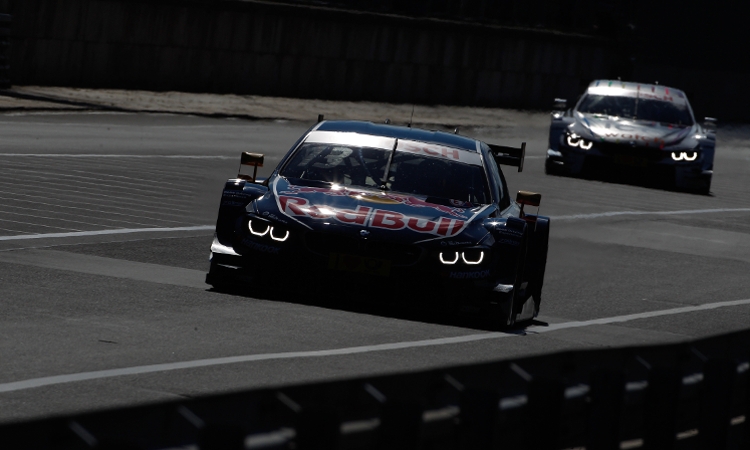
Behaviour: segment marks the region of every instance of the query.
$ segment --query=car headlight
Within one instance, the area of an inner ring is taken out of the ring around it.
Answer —
[[[445,251],[439,253],[439,259],[442,264],[447,265],[454,265],[461,261],[467,265],[478,265],[483,261],[484,255],[484,250],[478,249],[469,249],[462,251]]]
[[[699,155],[699,151],[684,151],[682,152],[671,152],[671,156],[674,161],[695,161]]]
[[[566,139],[568,146],[573,147],[578,147],[584,150],[588,150],[592,148],[593,144],[593,141],[587,140],[580,136],[575,133],[567,134]]]
[[[247,225],[248,231],[253,235],[260,237],[266,237],[276,241],[282,242],[287,240],[290,235],[289,231],[281,227],[259,220],[249,219]]]

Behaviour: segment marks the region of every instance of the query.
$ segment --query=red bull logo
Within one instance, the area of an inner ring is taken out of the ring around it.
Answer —
[[[356,209],[344,209],[313,205],[306,198],[279,195],[279,207],[283,213],[291,216],[306,217],[317,219],[333,219],[342,223],[358,225],[374,228],[390,230],[397,230],[408,229],[415,232],[445,237],[455,236],[461,232],[468,221],[443,217],[437,220],[413,217],[394,211],[376,209],[361,205],[357,206]]]
[[[464,212],[465,208],[472,207],[473,205],[455,200],[450,201],[457,207],[451,207],[428,202],[418,197],[402,195],[391,193],[372,193],[349,189],[344,187],[322,188],[290,185],[287,190],[281,191],[280,194],[321,194],[329,196],[347,196],[366,202],[386,204],[401,204],[411,207],[421,207],[433,209],[442,213],[450,215],[457,218],[468,219]]]

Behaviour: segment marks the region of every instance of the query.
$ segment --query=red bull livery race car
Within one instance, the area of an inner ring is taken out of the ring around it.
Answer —
[[[553,112],[545,168],[548,174],[615,176],[625,176],[650,183],[656,183],[705,194],[709,194],[712,177],[715,143],[715,119],[707,118],[702,126],[696,122],[686,95],[680,90],[665,86],[608,80],[593,81],[573,108],[566,110],[565,99],[556,99],[556,107],[564,111]]]
[[[384,124],[348,121],[321,121],[301,137],[266,180],[243,174],[227,181],[222,196],[206,282],[218,289],[240,284],[251,288],[262,283],[280,285],[307,283],[312,289],[316,286],[352,286],[352,292],[381,291],[385,297],[404,291],[476,310],[489,312],[494,324],[506,326],[535,317],[539,312],[549,236],[549,218],[525,213],[524,206],[538,206],[542,195],[523,191],[512,199],[499,164],[523,167],[525,144],[517,148],[493,145],[459,135]],[[259,166],[263,155],[243,153],[242,164]]]

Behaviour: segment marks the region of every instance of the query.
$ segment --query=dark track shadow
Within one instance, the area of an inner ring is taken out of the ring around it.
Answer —
[[[650,189],[681,193],[689,195],[696,195],[713,197],[713,194],[675,187],[672,180],[661,180],[653,176],[644,176],[637,173],[629,172],[605,172],[601,173],[585,172],[579,176],[564,174],[552,173],[547,175],[565,178],[571,178],[602,182],[604,183],[625,185],[641,187]]]
[[[212,288],[210,292],[224,293],[242,297],[296,304],[389,318],[465,328],[484,331],[500,331],[515,334],[525,334],[525,328],[531,325],[547,324],[533,320],[520,323],[508,328],[501,328],[490,320],[483,310],[474,306],[461,306],[449,298],[440,298],[430,293],[425,293],[423,297],[413,296],[406,299],[380,296],[373,292],[354,292],[350,290],[330,289],[325,292],[312,292],[289,287],[273,286],[259,286],[248,288],[236,286],[219,290]],[[387,290],[384,286],[370,288]]]

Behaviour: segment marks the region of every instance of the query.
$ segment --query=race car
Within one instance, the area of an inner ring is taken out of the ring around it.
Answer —
[[[574,106],[568,110],[565,99],[555,99],[558,110],[552,114],[545,168],[546,174],[561,175],[627,176],[640,182],[655,183],[705,194],[709,194],[712,177],[715,146],[715,119],[708,117],[703,125],[697,123],[686,95],[680,90],[657,84],[644,84],[611,80],[598,80],[591,83]]]
[[[262,165],[264,155],[243,153],[241,163],[253,167],[253,174],[242,174],[226,182],[221,199],[206,282],[219,290],[234,286],[304,286],[312,290],[346,286],[353,294],[374,292],[385,298],[404,292],[489,314],[494,325],[503,327],[534,318],[539,311],[546,262],[550,219],[524,211],[525,206],[538,206],[542,195],[521,190],[514,201],[498,163],[524,168],[525,143],[518,147],[491,145],[461,135],[386,124],[355,121],[322,121],[318,122],[297,141],[267,179],[256,178],[258,166]]]

